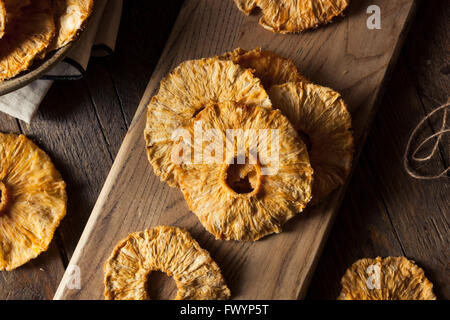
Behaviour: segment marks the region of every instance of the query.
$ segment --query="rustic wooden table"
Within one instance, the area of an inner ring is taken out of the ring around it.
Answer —
[[[427,275],[435,285],[435,291],[439,299],[450,299],[449,257],[449,230],[450,186],[448,177],[432,181],[419,181],[409,177],[403,168],[402,157],[409,135],[419,121],[440,102],[447,101],[450,85],[449,77],[450,69],[449,52],[450,8],[445,1],[422,2],[419,8],[408,37],[385,93],[371,131],[349,187],[348,192],[317,267],[307,299],[335,299],[340,289],[339,281],[346,268],[361,257],[390,256],[404,255],[414,260],[425,269]],[[172,1],[161,4],[140,0],[125,2],[123,18],[115,54],[109,58],[92,60],[85,78],[81,81],[56,83],[45,99],[35,120],[29,125],[2,114],[0,116],[0,131],[22,133],[30,137],[51,155],[67,183],[69,200],[68,213],[57,232],[49,250],[33,261],[15,271],[0,273],[0,299],[51,299],[53,296],[103,184],[176,18],[182,0]],[[450,151],[441,146],[438,155],[420,169],[429,172],[436,172],[449,165]],[[440,126],[439,120],[427,122],[428,133],[435,132]]]

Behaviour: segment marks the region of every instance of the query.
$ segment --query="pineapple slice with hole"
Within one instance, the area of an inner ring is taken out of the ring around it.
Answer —
[[[172,150],[174,143],[172,135],[176,130],[187,126],[198,112],[211,102],[234,101],[240,102],[250,106],[260,106],[270,108],[271,103],[266,92],[260,82],[249,69],[245,69],[230,61],[223,61],[217,58],[208,58],[183,62],[161,81],[159,91],[152,99],[148,106],[146,127],[144,133],[148,158],[153,167],[155,174],[172,187],[178,186],[177,170],[178,165],[172,161]]]
[[[230,292],[218,266],[212,259],[207,251],[201,248],[188,232],[177,227],[160,226],[140,232],[132,233],[125,239],[120,241],[105,264],[105,293],[106,300],[147,300],[151,298],[148,293],[148,276],[155,271],[162,271],[175,280],[178,289],[175,300],[213,300],[226,299],[230,298]]]
[[[433,285],[425,276],[424,271],[413,262],[404,257],[392,257],[382,258],[378,257],[374,259],[367,258],[356,261],[346,272],[341,281],[342,287],[338,300],[435,300],[436,298],[433,292]]]
[[[249,107],[231,102],[226,102],[208,106],[197,115],[194,122],[189,126],[188,131],[194,138],[193,150],[202,150],[204,162],[188,161],[179,166],[180,186],[189,207],[197,216],[204,227],[218,239],[255,241],[267,235],[280,232],[282,225],[302,211],[310,200],[313,174],[306,147],[289,121],[280,111],[259,107]],[[195,131],[198,124],[202,126],[204,131],[216,132],[216,136],[207,143],[195,138]],[[229,136],[230,129],[236,130],[237,135]],[[209,153],[213,154],[214,162],[208,159]],[[218,156],[221,149],[225,152]]]
[[[0,133],[0,190],[1,194],[0,209],[0,270],[12,270],[21,266],[47,249],[53,237],[55,230],[66,213],[66,205],[67,199],[64,182],[52,163],[49,156],[23,135],[7,134]]]

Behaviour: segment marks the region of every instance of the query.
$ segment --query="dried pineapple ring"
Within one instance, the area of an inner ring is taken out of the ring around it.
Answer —
[[[322,24],[329,23],[335,17],[341,14],[347,8],[349,0],[234,0],[239,9],[248,16],[257,7],[261,8],[263,15],[260,20],[260,24],[265,28],[273,32],[286,33],[298,32],[317,27]]]
[[[413,262],[403,257],[388,257],[383,259],[378,257],[374,259],[361,259],[354,263],[346,272],[341,281],[342,287],[338,300],[435,300],[436,298],[432,290],[433,285],[425,276],[424,271]]]
[[[105,264],[105,298],[109,300],[146,300],[150,299],[147,288],[147,281],[149,274],[153,271],[161,271],[174,278],[178,289],[176,300],[199,300],[228,299],[230,294],[219,268],[206,250],[202,249],[189,233],[176,227],[159,226],[145,231],[131,234],[117,245],[112,254]]]
[[[278,233],[285,222],[301,212],[311,198],[312,170],[309,161],[306,147],[286,117],[278,110],[256,107],[249,108],[232,102],[224,102],[217,105],[210,105],[200,112],[188,128],[190,135],[194,137],[194,148],[201,150],[204,156],[208,157],[208,150],[220,150],[225,147],[222,158],[217,162],[207,160],[203,162],[185,163],[180,167],[180,187],[190,208],[198,217],[204,227],[218,239],[255,241],[271,233]],[[203,125],[203,130],[213,130],[219,138],[215,139],[206,145],[200,140],[195,138],[195,127],[199,124]],[[238,135],[237,143],[246,148],[238,148],[232,143],[223,143],[236,139],[228,137],[229,129],[241,130],[246,139]],[[262,135],[266,129],[275,131],[266,137]],[[258,145],[258,155],[254,154],[255,145]],[[278,133],[278,143],[272,136]],[[263,150],[273,150],[272,158],[270,153]],[[240,163],[233,160],[241,158]],[[278,145],[278,156],[275,151]]]
[[[148,158],[153,167],[154,171],[161,179],[173,187],[178,185],[177,178],[177,166],[172,162],[171,157],[173,144],[172,137],[173,132],[188,125],[194,116],[209,103],[231,100],[243,103],[250,106],[271,107],[271,103],[266,92],[258,79],[253,76],[252,72],[237,65],[230,61],[223,61],[216,58],[185,61],[170,73],[166,78],[161,81],[159,92],[153,97],[148,107],[146,128],[144,132]]]
[[[269,51],[263,51],[259,48],[249,51],[239,48],[238,48],[233,51],[223,54],[220,58],[233,61],[235,63],[240,65],[245,68],[249,68],[253,70],[256,77],[260,78],[262,83],[265,88],[269,88],[274,85],[290,82],[296,82],[301,81],[308,82],[308,80],[302,76],[293,62],[274,53]]]
[[[314,178],[312,196],[312,204],[316,204],[338,187],[344,183],[350,171],[353,157],[353,138],[351,130],[351,117],[340,94],[331,89],[310,83],[299,82],[273,86],[268,92],[275,108],[280,109],[285,116],[289,119],[307,145],[311,164],[314,170]]]
[[[1,41],[0,52],[0,81],[11,78],[28,69],[34,60],[44,53],[54,37],[55,33],[55,24],[50,9],[49,0],[34,0],[31,6],[24,7],[19,15],[14,15],[12,19],[8,19],[8,25],[11,24],[13,28],[11,32],[6,32]]]
[[[0,133],[0,153],[1,169],[0,173],[1,189],[0,234],[0,270],[12,270],[24,264],[34,258],[47,249],[52,239],[55,230],[66,213],[66,200],[65,183],[47,155],[33,143],[23,135],[6,134]]]
[[[6,11],[5,6],[2,0],[0,0],[0,39],[3,37],[5,29],[6,21]]]
[[[56,24],[56,36],[52,44],[49,49],[49,51],[58,49],[66,45],[77,37],[79,33],[84,27],[92,11],[94,5],[93,0],[53,0],[52,8]]]

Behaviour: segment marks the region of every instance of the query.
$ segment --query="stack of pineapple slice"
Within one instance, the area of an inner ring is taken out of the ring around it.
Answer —
[[[316,204],[344,182],[350,170],[353,153],[353,139],[351,131],[351,117],[340,94],[331,89],[314,84],[301,75],[293,62],[270,52],[258,49],[251,51],[237,49],[217,57],[184,62],[163,79],[158,93],[153,97],[148,107],[145,135],[148,158],[156,174],[171,186],[180,188],[190,208],[198,217],[204,227],[218,239],[255,241],[267,235],[280,232],[283,224],[300,212],[310,203]],[[262,142],[248,132],[260,131],[276,132],[278,141],[276,160],[259,153],[255,154],[248,149],[250,145],[262,146]],[[241,141],[245,151],[241,151],[228,136],[229,130],[244,132]],[[195,136],[198,129],[202,132],[214,132],[207,142]],[[194,153],[199,150],[203,158],[199,162]],[[214,159],[205,159],[206,155],[211,156],[212,151]]]

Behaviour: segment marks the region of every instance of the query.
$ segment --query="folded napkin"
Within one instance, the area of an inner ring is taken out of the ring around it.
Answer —
[[[29,124],[37,112],[39,106],[55,80],[74,80],[82,78],[87,68],[89,60],[91,56],[104,56],[108,55],[114,51],[119,27],[122,10],[123,0],[96,0],[94,10],[90,18],[89,25],[77,43],[70,51],[65,59],[54,67],[48,74],[43,77],[20,89],[0,97],[0,111],[6,113]]]

